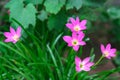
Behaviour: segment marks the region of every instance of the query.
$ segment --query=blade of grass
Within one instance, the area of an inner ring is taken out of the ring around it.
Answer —
[[[53,49],[58,41],[61,37],[63,33],[62,33],[60,34],[59,34],[55,40],[53,42],[51,49]]]
[[[2,45],[6,47],[12,51],[16,53],[25,59],[27,58],[17,50],[6,44],[2,42],[0,42],[0,45]]]
[[[29,76],[24,74],[22,71],[19,70],[16,66],[5,58],[1,57],[0,58],[7,62],[9,65],[6,64],[3,65],[6,67],[12,70],[13,70],[28,79],[28,80],[30,80]],[[11,65],[9,66],[9,65]]]
[[[64,67],[60,56],[57,50],[55,48],[55,52],[58,58],[58,59],[60,66],[63,77],[63,80],[65,78],[64,75],[65,77],[64,72]]]
[[[56,60],[51,49],[47,43],[47,47],[51,57],[55,66],[55,68],[57,72],[59,79],[60,80],[62,80],[61,74],[59,69],[58,68],[58,64],[57,66]]]

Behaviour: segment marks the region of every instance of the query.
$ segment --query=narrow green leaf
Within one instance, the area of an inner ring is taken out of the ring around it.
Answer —
[[[52,45],[52,49],[53,49],[58,41],[61,37],[63,33],[61,33],[61,35],[60,33],[54,41]]]
[[[95,58],[94,49],[93,47],[90,52],[91,62],[93,62]]]
[[[0,42],[0,45],[2,45],[8,48],[12,51],[16,53],[25,59],[27,58],[21,53],[17,50],[6,44],[2,42]]]
[[[59,71],[58,66],[56,60],[50,47],[49,46],[48,44],[47,46],[48,50],[50,54],[54,64],[59,78],[61,80],[62,79],[60,69]]]

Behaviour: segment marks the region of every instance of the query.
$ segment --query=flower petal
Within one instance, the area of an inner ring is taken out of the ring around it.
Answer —
[[[9,32],[4,32],[4,36],[8,38],[12,36],[13,35]]]
[[[76,22],[75,19],[71,17],[70,20],[74,26],[75,24],[76,26]]]
[[[14,44],[18,41],[15,40],[11,42],[15,43]]]
[[[11,27],[10,28],[10,32],[12,35],[16,34],[15,30]]]
[[[70,43],[72,38],[69,36],[64,36],[63,39],[65,42]]]
[[[84,64],[88,63],[90,61],[90,57],[86,57],[82,62]]]
[[[82,71],[80,67],[76,66],[76,71],[78,72]]]
[[[84,66],[84,71],[90,71],[90,67]]]
[[[73,26],[71,23],[67,23],[66,26],[67,27],[71,30],[72,30]]]
[[[116,56],[115,52],[116,54],[116,49],[111,49],[109,55],[109,56],[114,57]]]
[[[12,42],[14,40],[10,38],[8,38],[3,41],[5,42]]]
[[[18,27],[16,31],[17,34],[20,38],[21,34],[21,27]]]
[[[82,41],[81,41],[80,40],[79,45],[83,45],[81,46],[86,45],[86,42]]]
[[[80,65],[81,61],[81,59],[80,58],[76,56],[75,59],[75,63],[78,67]]]
[[[73,40],[74,39],[78,39],[78,36],[76,32],[73,32],[72,35]]]
[[[110,50],[110,53],[116,53],[116,49],[114,48]]]
[[[111,48],[111,44],[109,44],[111,43],[107,44],[106,49],[108,52]]]
[[[77,51],[79,50],[79,46],[73,46],[73,48],[76,52]]]
[[[81,26],[81,30],[84,30],[88,27],[85,26]]]
[[[114,57],[117,55],[114,53],[110,53],[110,55],[108,56]]]
[[[90,67],[94,65],[94,63],[92,62],[90,62],[85,65],[88,67]]]
[[[81,31],[79,32],[78,33],[78,40],[81,41],[82,41],[83,37],[84,39],[85,34]]]
[[[102,54],[104,54],[105,48],[103,44],[100,45],[102,46],[100,46]]]
[[[72,44],[70,41],[68,44],[69,47],[73,45]]]
[[[104,56],[108,59],[111,59],[111,56]]]
[[[79,17],[76,17],[76,24],[79,23],[80,23]]]
[[[81,26],[85,26],[87,22],[87,20],[82,20],[80,23]]]

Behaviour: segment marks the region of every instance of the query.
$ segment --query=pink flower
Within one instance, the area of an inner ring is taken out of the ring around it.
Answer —
[[[115,48],[111,48],[111,44],[107,44],[106,49],[102,43],[101,45],[101,51],[104,57],[107,57],[105,58],[111,59],[111,57],[115,57],[116,56],[115,52],[116,54],[116,49]]]
[[[74,32],[73,34],[72,32],[72,37],[70,36],[64,36],[63,39],[66,43],[67,42],[69,47],[74,47],[72,48],[76,51],[78,51],[80,44],[82,46],[86,44],[84,41],[81,40],[85,37],[83,36],[85,36],[83,32],[79,32],[78,34]]]
[[[70,18],[68,23],[65,25],[73,32],[78,32],[82,30],[85,30],[86,28],[86,26],[85,26],[87,22],[87,20],[82,20],[80,23],[79,18],[80,17],[76,17],[76,21],[74,18]],[[69,24],[69,22],[70,22],[70,23]]]
[[[4,36],[8,39],[5,39],[5,42],[11,42],[16,43],[19,39],[21,36],[21,27],[18,27],[16,31],[11,27],[10,28],[10,32],[4,32]]]
[[[94,63],[92,62],[90,62],[90,57],[85,58],[82,62],[80,58],[76,56],[75,59],[76,70],[77,72],[84,71],[90,71],[90,67],[94,65]]]

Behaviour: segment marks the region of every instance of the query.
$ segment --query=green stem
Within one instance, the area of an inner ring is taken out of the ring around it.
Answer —
[[[57,60],[54,55],[50,47],[49,48],[49,44],[47,44],[47,47],[51,57],[55,66],[59,79],[60,80],[62,80],[60,69],[58,68],[57,61],[55,60]]]
[[[73,67],[74,67],[74,62],[72,63],[67,75],[68,76],[67,79],[69,80],[71,76]]]
[[[96,62],[94,66],[98,65],[104,57],[103,54],[97,62]]]
[[[74,74],[72,78],[72,80],[75,80],[75,78],[78,74],[78,72],[74,73]]]

